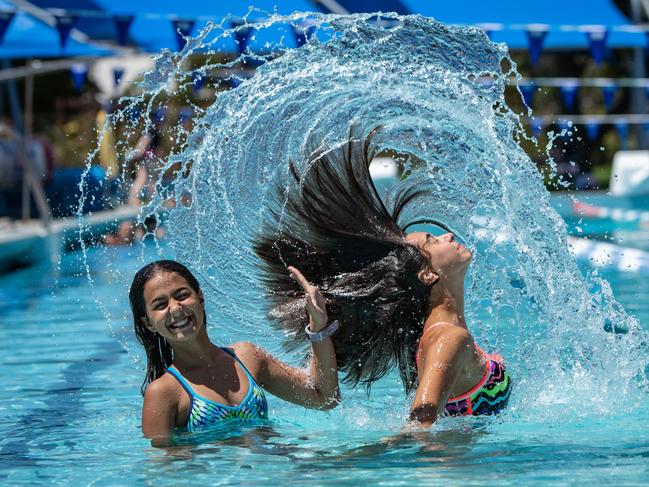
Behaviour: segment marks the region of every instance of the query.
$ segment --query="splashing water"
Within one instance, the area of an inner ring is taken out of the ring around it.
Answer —
[[[467,291],[468,323],[477,340],[503,351],[516,382],[511,409],[522,418],[542,416],[554,421],[566,414],[583,415],[631,411],[637,406],[632,397],[644,394],[640,380],[647,350],[645,333],[615,300],[607,283],[595,275],[582,276],[568,250],[565,224],[549,204],[550,197],[535,166],[517,142],[525,136],[518,116],[508,108],[504,98],[506,79],[518,76],[504,45],[493,44],[479,29],[452,27],[419,16],[334,16],[297,14],[287,17],[272,16],[256,26],[261,37],[265,29],[311,21],[317,34],[302,47],[281,52],[281,42],[263,59],[247,54],[248,62],[268,60],[237,88],[222,92],[209,107],[194,105],[194,129],[189,133],[178,127],[169,135],[177,141],[176,148],[164,163],[166,168],[177,168],[172,186],[159,179],[156,191],[141,217],[161,210],[172,193],[178,204],[165,212],[169,243],[176,258],[196,270],[210,304],[211,336],[216,341],[263,338],[274,347],[280,338],[267,321],[256,259],[250,246],[276,193],[276,187],[289,185],[288,162],[293,161],[302,169],[315,142],[334,148],[349,139],[350,127],[363,136],[380,126],[372,142],[378,151],[398,156],[405,175],[388,190],[387,200],[400,187],[413,184],[428,191],[429,197],[408,208],[406,217],[436,216],[459,232],[475,253]],[[183,93],[194,78],[220,70],[236,75],[243,59],[214,61],[224,40],[234,33],[222,25],[209,25],[179,53],[163,52],[140,84],[144,94],[121,100],[124,108],[111,116],[109,124],[127,124],[134,106],[151,112]],[[192,55],[208,56],[206,63],[195,69],[189,68]],[[624,335],[606,332],[607,322],[630,330]],[[123,154],[131,146],[127,140],[116,147]],[[182,195],[191,195],[191,201],[182,205]]]

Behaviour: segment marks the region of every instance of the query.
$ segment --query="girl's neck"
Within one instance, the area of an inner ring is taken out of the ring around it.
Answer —
[[[424,325],[425,329],[437,323],[443,322],[467,328],[464,312],[464,298],[463,289],[453,292],[448,289],[441,289],[435,290],[433,286],[429,303],[428,315]]]
[[[213,366],[218,359],[224,352],[218,347],[211,343],[206,333],[202,333],[194,339],[187,342],[173,344],[174,356],[173,363],[178,369],[188,370]]]

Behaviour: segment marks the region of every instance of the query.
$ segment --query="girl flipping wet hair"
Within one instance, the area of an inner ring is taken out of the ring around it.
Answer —
[[[301,174],[294,163],[289,166],[295,182],[286,194],[283,187],[278,192],[278,211],[271,211],[269,221],[256,241],[255,250],[263,263],[264,280],[271,303],[270,316],[289,334],[286,343],[289,348],[300,347],[304,315],[299,287],[286,276],[284,262],[300,262],[300,267],[324,296],[330,318],[340,321],[340,328],[333,337],[339,369],[345,373],[344,380],[353,385],[362,383],[369,387],[396,366],[401,376],[406,392],[416,391],[410,414],[410,419],[428,427],[442,414],[495,414],[507,404],[511,384],[501,357],[484,353],[473,341],[464,317],[464,280],[472,255],[451,233],[438,237],[421,232],[407,234],[399,225],[399,217],[407,205],[425,194],[411,188],[399,194],[391,211],[386,208],[370,177],[369,164],[372,159],[371,134],[364,141],[352,136],[340,148],[315,151]]]

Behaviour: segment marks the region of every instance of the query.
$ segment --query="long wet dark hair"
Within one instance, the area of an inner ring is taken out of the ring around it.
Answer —
[[[143,395],[151,382],[163,375],[172,363],[173,357],[173,350],[165,338],[158,334],[150,331],[146,326],[145,322],[147,318],[146,307],[143,294],[146,283],[161,271],[171,272],[180,275],[196,293],[200,293],[200,287],[198,281],[184,265],[172,260],[158,260],[144,266],[135,275],[130,288],[129,297],[134,323],[135,333],[139,342],[144,346],[147,358],[147,369],[145,379],[141,387],[141,391]]]
[[[319,287],[326,300],[329,320],[338,319],[342,326],[333,338],[340,370],[345,372],[344,381],[353,385],[364,383],[369,390],[374,382],[385,375],[396,365],[399,370],[406,392],[410,392],[417,383],[415,356],[426,316],[430,287],[419,281],[418,272],[429,264],[418,249],[405,241],[405,232],[397,223],[399,215],[405,206],[420,194],[409,189],[396,197],[393,211],[388,211],[370,178],[369,165],[373,157],[370,134],[361,142],[350,134],[349,141],[339,148],[314,151],[302,174],[292,162],[289,169],[296,183],[287,190],[279,188],[277,204],[253,248],[263,262],[263,280],[268,289],[271,306],[270,315],[287,334],[285,344],[289,350],[298,348],[307,342],[303,332],[306,322],[303,293],[300,288],[289,276],[285,266],[294,265],[315,285]]]

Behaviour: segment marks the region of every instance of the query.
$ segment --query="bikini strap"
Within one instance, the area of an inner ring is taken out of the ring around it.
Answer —
[[[477,352],[482,355],[486,357],[489,357],[489,354],[488,354],[474,342],[474,346]]]
[[[451,323],[447,322],[440,321],[433,324],[428,327],[421,336],[419,340],[421,344],[423,339],[430,330],[439,325],[447,325],[456,326]]]
[[[476,344],[474,342],[475,349],[488,360],[491,360],[502,364],[504,360],[503,359],[502,355],[498,353],[487,353]]]
[[[172,365],[168,367],[167,372],[174,377],[188,394],[192,398],[196,395],[195,393],[189,384],[175,367]],[[225,347],[219,347],[224,351],[233,357],[236,361],[241,367],[248,378],[251,386],[257,383],[255,379],[241,360],[237,357],[236,353],[232,349]]]
[[[195,394],[194,392],[188,383],[180,373],[174,366],[168,366],[167,372],[174,377],[188,394],[190,398],[193,398]]]
[[[244,371],[248,378],[250,383],[251,388],[254,382],[255,385],[257,383],[256,381],[245,365],[238,357],[234,351],[234,350],[228,347],[220,347],[221,349],[233,357],[236,361],[241,367]]]

